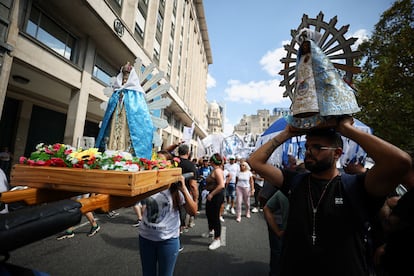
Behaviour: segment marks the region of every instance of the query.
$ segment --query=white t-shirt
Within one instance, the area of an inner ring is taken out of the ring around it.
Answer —
[[[226,169],[230,172],[231,176],[230,183],[235,183],[236,181],[236,177],[238,173],[240,170],[240,165],[237,163],[229,164],[231,163],[226,163],[225,165],[225,169]]]
[[[161,241],[173,238],[179,238],[180,219],[179,210],[173,207],[173,201],[171,193],[169,189],[167,189],[149,197],[142,201],[142,205],[146,205],[143,213],[142,222],[139,229],[139,235],[147,239],[154,241]],[[179,191],[180,200],[179,205],[183,205],[185,202],[184,196]]]
[[[252,172],[248,170],[246,171],[240,171],[237,176],[238,177],[237,186],[239,187],[250,188],[250,179],[252,176]]]
[[[263,178],[262,180],[260,180],[256,178],[255,181],[255,182],[258,186],[263,187],[264,182]],[[261,177],[260,175],[256,173],[255,176],[256,177],[261,178]]]
[[[224,181],[225,183],[228,175],[229,175],[229,171],[226,169],[224,169],[223,172]]]
[[[0,193],[8,191],[8,183],[7,178],[2,169],[0,169]],[[8,213],[8,206],[9,205],[5,204],[5,208],[2,210],[0,210],[0,214],[4,214]]]

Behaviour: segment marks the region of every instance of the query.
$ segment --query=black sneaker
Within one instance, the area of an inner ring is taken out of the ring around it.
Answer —
[[[138,227],[139,227],[141,223],[141,220],[137,220],[137,222],[131,226]]]
[[[62,234],[60,235],[55,239],[60,240],[62,240],[68,238],[73,238],[75,234],[74,233],[73,231],[66,231]]]
[[[90,237],[94,236],[100,229],[100,226],[98,225],[94,226],[92,226],[87,236]]]

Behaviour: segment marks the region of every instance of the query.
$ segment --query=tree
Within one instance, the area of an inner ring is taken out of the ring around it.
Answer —
[[[414,150],[414,12],[414,2],[410,0],[397,0],[390,9],[386,10],[382,15],[379,22],[375,25],[375,29],[371,38],[360,45],[359,49],[363,54],[360,60],[363,73],[354,81],[359,90],[357,97],[361,110],[356,117],[373,128],[375,134],[403,149],[408,150]]]

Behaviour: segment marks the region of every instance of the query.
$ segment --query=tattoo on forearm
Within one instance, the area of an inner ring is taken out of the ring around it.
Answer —
[[[271,143],[269,143],[269,145],[265,150],[266,154],[270,156],[274,151],[276,148],[282,144],[280,141],[275,138],[273,138],[271,139]]]
[[[272,138],[272,145],[275,149],[276,148],[282,144],[280,141],[275,138]]]

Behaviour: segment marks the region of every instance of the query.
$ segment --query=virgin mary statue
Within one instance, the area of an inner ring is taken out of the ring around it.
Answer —
[[[122,67],[120,72],[117,76],[113,87],[114,91],[109,99],[107,107],[96,142],[96,146],[106,150],[125,151],[129,152],[134,156],[150,159],[152,152],[152,143],[154,127],[145,97],[145,93],[142,88],[138,77],[133,66],[128,63]]]
[[[315,31],[304,27],[295,38],[300,46],[297,57],[295,77],[295,94],[292,103],[291,110],[293,115],[288,120],[291,125],[298,128],[306,129],[316,127],[323,127],[332,118],[336,116],[349,115],[361,111],[356,102],[355,92],[341,77],[329,59],[319,47],[318,44],[321,35]]]

